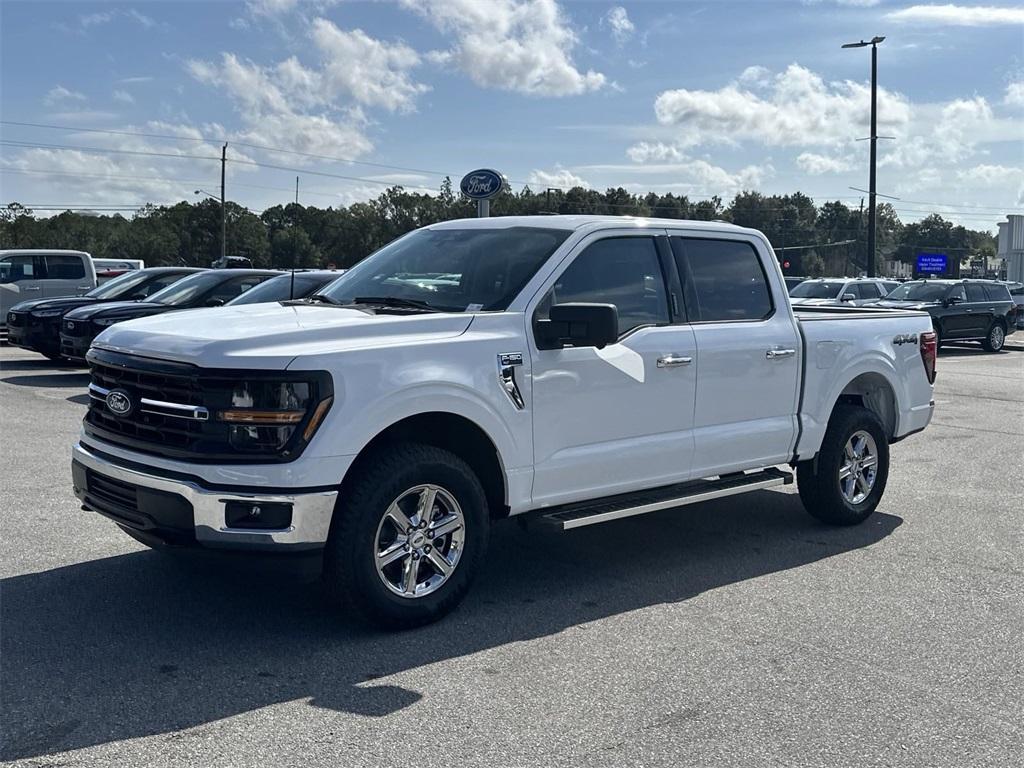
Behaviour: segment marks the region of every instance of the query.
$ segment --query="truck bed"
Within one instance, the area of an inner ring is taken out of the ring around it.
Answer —
[[[793,310],[797,321],[804,322],[820,320],[888,318],[914,316],[922,315],[920,311],[867,306],[853,307],[827,306],[818,306],[802,307],[794,306]]]

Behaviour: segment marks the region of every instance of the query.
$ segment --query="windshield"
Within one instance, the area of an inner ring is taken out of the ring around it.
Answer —
[[[572,231],[527,227],[488,229],[474,228],[458,229],[416,230],[382,248],[352,268],[321,293],[341,304],[348,304],[361,297],[418,301],[443,311],[503,311],[537,270],[569,235]]]
[[[189,303],[207,291],[213,288],[226,279],[239,273],[228,270],[220,270],[207,272],[197,273],[178,281],[149,297],[146,301],[173,306],[179,306]]]
[[[294,277],[294,292],[292,292],[292,278],[290,274],[273,278],[247,291],[239,297],[228,303],[232,305],[238,305],[286,301],[292,298],[302,298],[309,295],[340,277],[342,273],[338,272],[330,275],[314,275],[298,273]]]
[[[846,283],[842,282],[820,282],[806,281],[794,287],[790,292],[790,297],[797,298],[829,299],[838,297],[840,292]]]
[[[112,299],[133,294],[137,288],[155,276],[151,273],[133,270],[108,281],[86,293],[86,297],[101,299]]]
[[[949,284],[921,282],[909,282],[901,285],[885,297],[886,300],[901,301],[923,301],[928,302],[941,300],[950,288]]]

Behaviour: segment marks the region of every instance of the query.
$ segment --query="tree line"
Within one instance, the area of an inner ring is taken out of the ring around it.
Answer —
[[[752,191],[739,192],[728,204],[718,197],[696,201],[673,193],[634,194],[620,187],[600,191],[581,188],[535,192],[529,188],[505,193],[491,201],[491,215],[564,214],[597,214],[725,221],[762,230],[794,275],[855,275],[866,269],[866,211],[836,200],[818,205],[805,194],[767,195]],[[475,203],[455,191],[447,178],[436,195],[410,191],[398,186],[388,188],[375,199],[337,208],[320,208],[292,203],[270,207],[258,215],[231,201],[225,203],[227,254],[247,257],[258,267],[288,268],[329,266],[349,267],[391,240],[415,228],[441,221],[475,216]],[[128,216],[69,211],[43,218],[15,202],[0,209],[0,248],[62,248],[89,251],[94,257],[143,259],[150,266],[177,264],[207,266],[220,255],[220,202],[209,199],[166,206],[147,205]],[[918,222],[903,224],[890,204],[882,203],[877,212],[878,261],[889,259],[911,262],[919,251],[944,251],[962,259],[996,254],[995,238],[987,232],[967,229],[933,214]]]

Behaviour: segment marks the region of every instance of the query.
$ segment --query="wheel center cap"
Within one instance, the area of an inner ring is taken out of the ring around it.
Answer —
[[[409,543],[412,548],[418,549],[424,546],[427,542],[427,538],[423,531],[414,531],[409,538]]]

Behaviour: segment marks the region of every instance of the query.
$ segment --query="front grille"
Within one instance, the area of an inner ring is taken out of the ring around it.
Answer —
[[[74,320],[69,320],[65,319],[61,325],[61,332],[69,336],[86,336],[90,331],[90,324],[88,321]]]
[[[128,518],[139,518],[138,500],[136,487],[115,479],[99,475],[90,471],[87,475],[87,495],[105,509]]]
[[[9,312],[7,316],[7,325],[14,327],[20,327],[26,324],[27,315],[22,313]]]

